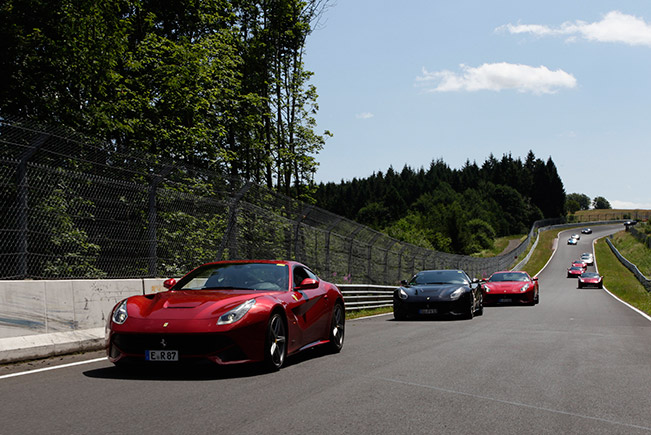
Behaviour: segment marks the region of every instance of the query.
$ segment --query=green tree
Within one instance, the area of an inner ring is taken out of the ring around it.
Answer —
[[[609,202],[602,196],[598,196],[593,199],[592,205],[594,209],[610,209],[612,208]]]
[[[590,197],[584,194],[576,193],[571,193],[567,195],[566,199],[569,203],[569,201],[574,201],[578,204],[579,208],[578,210],[586,210],[590,209],[591,203]]]
[[[573,214],[582,208],[581,207],[580,205],[576,200],[570,199],[566,201],[566,206],[568,213]]]

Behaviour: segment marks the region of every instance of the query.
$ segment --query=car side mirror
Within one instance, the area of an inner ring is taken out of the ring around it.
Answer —
[[[165,280],[163,284],[163,287],[169,290],[170,289],[177,283],[176,279],[172,278]]]
[[[319,281],[315,279],[309,278],[305,278],[301,283],[299,286],[295,287],[296,290],[313,289],[318,287],[319,285]]]
[[[407,286],[408,285],[408,281],[403,279],[403,280],[400,281],[400,284],[404,286]]]
[[[532,280],[534,281],[538,281],[538,277],[533,277]]]

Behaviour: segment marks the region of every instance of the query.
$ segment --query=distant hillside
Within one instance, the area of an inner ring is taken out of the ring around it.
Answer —
[[[576,222],[584,222],[604,220],[614,220],[631,219],[640,221],[643,220],[648,220],[651,216],[651,210],[635,209],[593,209],[591,210],[583,210],[577,211],[571,219]]]

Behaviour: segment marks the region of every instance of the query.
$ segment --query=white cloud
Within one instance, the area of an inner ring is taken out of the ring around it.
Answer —
[[[359,119],[369,119],[374,117],[374,113],[364,112],[362,113],[356,114],[356,118]]]
[[[605,15],[601,21],[590,23],[578,20],[574,22],[566,22],[556,29],[545,25],[533,24],[525,25],[519,24],[515,25],[509,24],[498,27],[496,31],[506,31],[513,34],[529,33],[538,36],[568,35],[570,40],[580,37],[590,41],[622,43],[630,45],[641,45],[651,47],[651,24],[647,24],[643,19],[617,11],[611,11]]]
[[[422,76],[417,77],[416,81],[426,87],[429,92],[473,91],[488,90],[496,91],[507,90],[516,90],[520,92],[529,92],[535,94],[549,94],[557,92],[561,88],[576,88],[577,81],[572,75],[562,70],[551,71],[545,66],[535,67],[518,64],[503,63],[484,64],[476,68],[460,65],[462,72],[458,74],[448,70],[436,72],[430,72],[423,68]]]

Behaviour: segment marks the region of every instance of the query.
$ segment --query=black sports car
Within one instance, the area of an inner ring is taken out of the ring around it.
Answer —
[[[412,316],[448,314],[458,315],[471,319],[475,314],[479,315],[483,314],[483,300],[481,286],[478,280],[472,279],[462,270],[426,270],[416,274],[408,281],[402,281],[402,286],[396,289],[393,296],[393,311],[395,320],[403,320]]]

